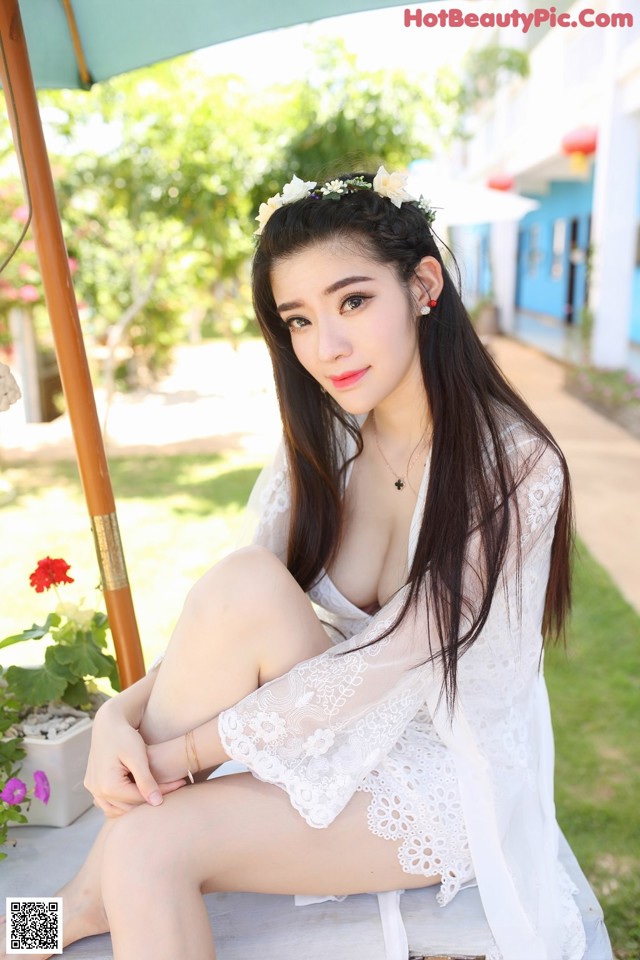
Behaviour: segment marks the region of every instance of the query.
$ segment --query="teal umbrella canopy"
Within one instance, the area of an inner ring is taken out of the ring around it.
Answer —
[[[217,0],[73,0],[26,0],[20,6],[35,85],[41,89],[86,87],[115,75],[221,42],[286,26],[372,9],[400,5],[389,0],[248,0],[235,4]],[[265,58],[270,54],[265,44]]]

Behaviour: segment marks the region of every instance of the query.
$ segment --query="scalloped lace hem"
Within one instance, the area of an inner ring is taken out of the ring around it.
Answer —
[[[474,880],[475,876],[461,814],[455,826],[450,819],[446,829],[433,815],[429,816],[422,802],[413,807],[411,802],[387,791],[384,784],[375,783],[379,775],[375,771],[356,789],[372,794],[367,813],[368,827],[373,834],[387,840],[394,840],[398,843],[397,854],[400,865],[405,873],[427,877],[440,876],[441,880],[436,900],[443,908],[454,898],[464,884]]]

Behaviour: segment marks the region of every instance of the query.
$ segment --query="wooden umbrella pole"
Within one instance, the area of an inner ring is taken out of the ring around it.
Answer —
[[[60,372],[74,438],[80,474],[93,529],[108,615],[113,636],[122,686],[126,687],[145,674],[144,663],[126,569],[109,474],[66,251],[19,8],[17,0],[0,0],[0,35],[2,42],[0,73],[23,180],[33,210],[33,231]]]

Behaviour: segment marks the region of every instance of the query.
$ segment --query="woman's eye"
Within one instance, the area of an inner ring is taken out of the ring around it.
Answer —
[[[345,299],[343,303],[343,309],[347,307],[347,313],[358,308],[364,302],[369,298],[363,295],[359,294],[352,294]]]
[[[289,329],[300,329],[308,324],[308,320],[303,317],[291,317],[284,321],[286,325]]]

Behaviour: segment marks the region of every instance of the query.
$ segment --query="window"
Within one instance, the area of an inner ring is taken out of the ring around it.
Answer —
[[[538,266],[543,256],[542,250],[540,248],[540,224],[531,224],[529,232],[529,240],[527,256],[527,271],[529,276],[534,276],[538,271]]]
[[[564,257],[566,241],[566,221],[562,219],[558,219],[553,222],[552,247],[551,275],[553,279],[558,279],[563,275],[564,267]]]

